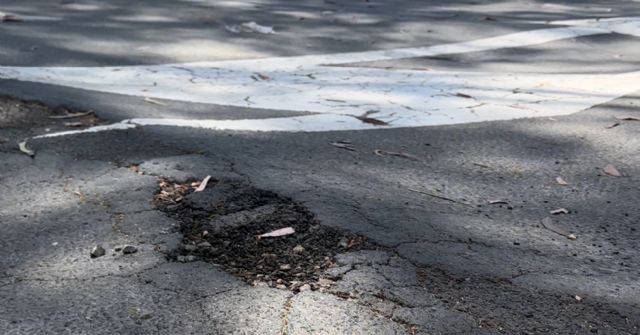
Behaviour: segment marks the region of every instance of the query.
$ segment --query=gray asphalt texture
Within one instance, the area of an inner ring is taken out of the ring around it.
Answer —
[[[0,328],[4,334],[634,334],[640,333],[640,209],[640,121],[618,121],[622,117],[640,117],[640,92],[568,116],[449,126],[348,132],[298,133],[252,133],[152,127],[32,141],[34,159],[18,151],[17,141],[64,125],[49,118],[50,109],[2,97],[0,123]],[[575,11],[551,6],[533,8],[531,2],[315,1],[135,1],[6,1],[0,5],[0,10],[25,16],[25,22],[0,24],[0,65],[129,65],[380,49],[467,40],[545,26],[544,20],[638,15],[638,4],[630,1],[570,2]],[[214,264],[198,261],[183,263],[167,261],[165,254],[179,247],[182,237],[176,232],[177,222],[155,208],[152,201],[161,177],[177,180],[201,179],[205,176],[237,179],[301,202],[325,225],[363,235],[380,245],[380,249],[349,252],[336,256],[335,266],[327,271],[327,289],[298,292],[245,284]],[[498,71],[506,61],[513,68],[573,73],[581,59],[583,73],[616,72],[637,69],[637,38],[596,36],[521,49],[468,55],[457,59],[414,59],[366,66],[457,68],[461,65]],[[130,116],[231,118],[257,114],[249,109],[171,102],[166,107],[147,103],[139,98],[110,95],[39,84],[0,81],[0,93],[95,112],[99,117],[113,122]],[[251,20],[276,27],[282,35],[230,35],[222,26]],[[373,154],[375,149],[409,152],[419,160]],[[343,150],[327,143],[338,140],[350,140],[356,151]],[[88,253],[97,243],[106,248],[106,256],[91,259]],[[615,178],[602,172],[605,165],[612,164],[624,175]],[[139,251],[126,255],[113,248],[133,244]],[[21,112],[7,112],[9,104],[25,104]],[[569,214],[550,215],[556,208],[567,208]],[[557,232],[558,228],[577,237],[572,240]],[[550,216],[554,230],[541,222]],[[276,110],[259,115],[286,115]],[[569,185],[559,185],[555,178],[562,177]]]

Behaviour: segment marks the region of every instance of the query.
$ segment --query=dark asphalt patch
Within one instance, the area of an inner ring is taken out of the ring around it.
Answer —
[[[262,285],[296,291],[306,283],[312,288],[320,287],[323,272],[334,264],[334,256],[339,253],[373,247],[371,243],[360,236],[321,225],[313,213],[297,202],[272,192],[255,188],[243,182],[232,180],[209,181],[208,187],[203,192],[193,192],[195,182],[179,183],[161,180],[159,193],[155,197],[155,205],[169,216],[180,221],[180,230],[184,237],[182,246],[169,255],[170,260],[183,261],[201,260],[221,265],[230,273],[253,285]],[[258,238],[263,234],[287,227],[293,228],[295,233],[284,236]]]

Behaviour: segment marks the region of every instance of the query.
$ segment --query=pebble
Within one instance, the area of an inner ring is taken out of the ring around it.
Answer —
[[[198,248],[194,245],[190,244],[186,244],[182,246],[185,251],[194,251]]]
[[[302,253],[306,250],[305,249],[302,245],[298,245],[293,248],[293,252],[297,254]]]
[[[122,250],[123,254],[132,254],[137,252],[138,251],[137,247],[129,245],[126,245]]]
[[[97,258],[105,255],[106,254],[106,250],[100,245],[97,245],[93,247],[90,253],[90,257],[93,258]]]
[[[343,237],[339,240],[338,245],[343,248],[347,248],[349,244],[349,239],[345,237]]]
[[[284,264],[280,265],[280,270],[282,270],[286,271],[291,269],[291,265],[289,264]]]
[[[204,241],[206,242],[202,242],[198,244],[198,247],[201,248],[210,248],[212,245],[208,242]]]
[[[192,262],[196,260],[197,259],[196,256],[190,255],[185,256],[181,255],[179,256],[177,256],[176,259],[179,262],[185,263],[190,262]]]
[[[301,286],[300,285],[299,291],[302,292],[311,290],[311,286],[309,284],[305,284]]]

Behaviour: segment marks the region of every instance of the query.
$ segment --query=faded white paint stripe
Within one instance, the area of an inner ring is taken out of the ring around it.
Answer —
[[[0,77],[61,85],[102,92],[222,105],[315,113],[307,116],[234,120],[131,119],[117,124],[61,133],[63,135],[154,125],[217,129],[268,131],[319,131],[372,129],[381,127],[362,122],[355,117],[367,111],[376,112],[371,116],[389,123],[389,127],[411,127],[570,114],[640,89],[640,71],[623,74],[572,75],[431,71],[393,70],[328,65],[461,53],[532,45],[570,38],[617,32],[640,37],[640,18],[619,18],[617,19],[569,21],[562,23],[572,26],[527,31],[472,41],[426,47],[323,55],[146,66],[87,68],[56,68],[0,67]],[[62,136],[55,133],[44,136]]]

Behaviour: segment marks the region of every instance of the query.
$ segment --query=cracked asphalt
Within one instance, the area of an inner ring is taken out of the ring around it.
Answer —
[[[48,118],[66,111],[54,109],[64,104],[72,111],[92,110],[97,116],[81,122],[117,121],[126,117],[183,115],[228,118],[254,114],[252,110],[178,102],[161,107],[136,98],[2,79],[0,107],[0,328],[3,334],[613,334],[639,334],[640,319],[640,210],[640,121],[640,92],[566,116],[419,128],[307,133],[218,131],[157,126],[29,141],[34,159],[19,151],[16,143],[34,135],[67,128],[60,120]],[[18,24],[0,23],[0,65],[121,65],[304,54],[385,48],[468,39],[531,28],[535,20],[631,15],[638,5],[627,1],[572,2],[539,7],[523,2],[428,2],[434,7],[452,6],[452,11],[422,10],[424,2],[358,2],[308,1],[293,5],[280,1],[244,2],[174,1],[129,3],[124,1],[25,2],[8,0],[0,9],[33,19]],[[153,200],[161,177],[182,182],[207,177],[236,180],[301,202],[323,225],[365,236],[378,246],[367,250],[346,251],[335,256],[317,288],[297,291],[248,284],[208,261],[176,262],[166,257],[184,242],[177,221],[155,207]],[[610,41],[600,36],[579,39],[564,54],[553,44],[509,53],[487,52],[468,62],[495,70],[504,60],[516,68],[519,57],[534,57],[552,49],[554,56],[538,56],[549,70],[564,71],[584,54],[586,72],[637,70],[637,39],[617,36]],[[282,28],[290,43],[274,43],[258,36],[229,38],[218,26],[252,20]],[[441,60],[417,59],[398,62],[397,66],[455,66]],[[299,17],[333,10],[340,15],[329,22],[308,18]],[[104,256],[92,259],[88,253],[98,243],[107,250]],[[623,174],[617,178],[602,171],[610,163]],[[375,25],[348,20],[354,15],[377,20]],[[410,153],[411,157],[375,154],[376,150]],[[328,143],[350,140],[352,152]],[[135,245],[137,253],[124,254],[116,248]],[[281,111],[261,111],[265,117],[282,115]],[[549,214],[557,208],[566,208],[569,214]],[[166,34],[156,35],[162,25],[168,25]]]

